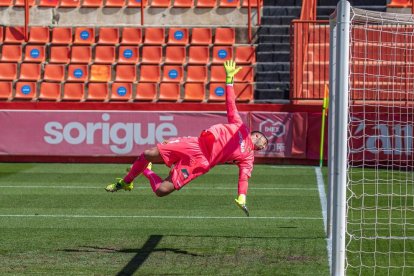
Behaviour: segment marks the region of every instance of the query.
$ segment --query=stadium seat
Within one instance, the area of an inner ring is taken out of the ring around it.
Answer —
[[[88,80],[88,66],[85,64],[69,64],[67,68],[67,81],[82,82],[84,82]]]
[[[150,6],[156,8],[166,8],[170,7],[171,3],[171,0],[152,0]]]
[[[212,8],[216,7],[216,0],[197,0],[196,7],[199,8]]]
[[[142,3],[144,8],[148,6],[148,0],[140,1],[142,0],[126,0],[127,2],[126,6],[129,7],[133,7],[137,8],[141,7],[141,3]]]
[[[186,82],[194,82],[203,83],[207,82],[207,67],[205,66],[194,66],[191,65],[187,66],[187,73]]]
[[[69,62],[70,54],[70,48],[67,46],[51,46],[50,49],[50,63],[65,63],[65,64]]]
[[[24,7],[25,5],[25,0],[15,0],[14,6],[17,7]],[[29,7],[30,7],[34,6],[36,1],[34,0],[28,0]]]
[[[13,5],[13,1],[11,0],[0,0],[0,7],[8,7]]]
[[[222,8],[236,8],[240,6],[240,0],[219,0],[219,4],[218,6]]]
[[[132,83],[126,82],[125,83],[121,82],[113,82],[112,85],[110,100],[116,100],[127,101],[131,99],[132,97]]]
[[[135,100],[142,101],[152,101],[156,99],[157,93],[157,84],[155,83],[151,83],[147,82],[149,83],[138,83],[136,89],[136,93]]]
[[[11,99],[12,99],[13,95],[12,96],[13,88],[12,90],[13,82],[11,81],[0,81],[0,99],[4,100]]]
[[[208,99],[209,102],[214,101],[218,102],[217,101],[221,102],[225,101],[225,86],[224,82],[217,83],[211,82],[209,86],[209,90]]]
[[[160,66],[158,65],[141,65],[140,70],[140,82],[159,82],[161,78],[161,73]]]
[[[95,32],[93,27],[76,27],[75,30],[74,40],[73,43],[76,44],[87,44],[89,45],[95,43]]]
[[[82,1],[78,0],[60,0],[60,2],[59,7],[68,8],[73,8],[78,7],[80,6],[80,2]]]
[[[60,100],[61,88],[61,87],[60,83],[44,82],[42,82],[40,86],[40,90],[38,99],[41,100],[52,100],[56,101]]]
[[[107,82],[111,81],[111,74],[112,70],[111,69],[111,65],[94,64],[90,66],[90,81],[93,82]]]
[[[0,65],[0,80],[15,80],[17,77],[17,63],[5,63],[1,62]]]
[[[226,75],[224,67],[221,65],[212,65],[210,68],[210,82],[225,82],[226,78]]]
[[[190,8],[194,7],[194,0],[174,0],[174,2],[173,7],[176,8]]]
[[[5,33],[4,39],[4,43],[20,43],[24,42],[25,39],[24,34],[24,27],[22,26],[6,26],[4,31]]]
[[[115,74],[115,81],[120,82],[132,82],[136,81],[136,73],[137,73],[135,65],[118,65],[120,64],[116,65]]]
[[[37,87],[36,82],[21,81],[17,81],[16,83],[16,87],[15,92],[14,99],[27,100],[33,100],[35,97],[36,99]]]
[[[213,46],[212,49],[212,63],[217,63],[222,64],[227,60],[233,59],[233,50],[232,46]]]
[[[212,43],[212,30],[209,28],[193,28],[192,30],[191,41],[191,45],[208,45]]]
[[[95,53],[94,62],[100,64],[111,64],[115,62],[115,47],[113,46],[101,46],[99,45],[95,47]]]
[[[144,44],[153,45],[160,45],[164,44],[165,40],[165,29],[163,28],[147,27],[149,28],[145,28]]]
[[[253,85],[250,83],[234,83],[234,89],[236,97],[236,101],[241,102],[249,102],[253,100],[253,90],[254,92]]]
[[[235,75],[234,80],[236,82],[253,82],[253,67],[249,66],[243,66],[240,72]]]
[[[86,64],[90,62],[91,60],[92,54],[92,50],[90,46],[72,46],[71,49],[71,63],[84,63]]]
[[[121,8],[125,6],[126,6],[125,1],[126,0],[106,0],[105,5],[105,7],[116,8]]]
[[[49,31],[49,27],[45,26],[31,26],[29,30],[29,36],[28,43],[37,44],[45,44],[49,42],[50,38]]]
[[[164,66],[163,67],[163,77],[162,81],[165,82],[177,82],[179,83],[183,81],[183,68],[182,66],[174,65],[166,65]]]
[[[81,3],[81,7],[92,8],[98,8],[103,6],[103,0],[83,0]]]
[[[44,69],[44,80],[50,81],[54,81],[59,82],[63,81],[63,80],[65,76],[65,66],[62,64],[45,64]]]
[[[203,83],[185,83],[184,88],[184,95],[183,100],[186,101],[195,101],[199,102],[204,101],[205,97],[205,84]]]
[[[236,47],[235,48],[235,62],[238,64],[255,64],[256,62],[256,58],[255,47],[253,46],[238,46]]]
[[[162,61],[162,46],[143,46],[142,49],[142,58],[141,62],[144,64],[160,64]]]
[[[41,79],[41,64],[39,63],[21,63],[20,66],[20,73],[19,78],[22,80],[36,81],[40,79]]]
[[[85,84],[81,82],[80,83],[76,82],[65,82],[63,86],[63,93],[62,100],[75,101],[80,101],[84,99],[85,93]]]
[[[69,27],[54,27],[56,28],[52,28],[52,34],[51,43],[54,44],[68,44],[72,43],[72,29]]]
[[[251,2],[251,7],[257,7],[258,5],[258,1],[260,1],[260,5],[263,6],[263,0],[250,0]],[[242,6],[243,8],[247,8],[248,6],[248,0],[242,0],[243,2],[242,1]]]
[[[21,45],[7,44],[3,44],[1,48],[1,61],[4,62],[17,62],[22,60],[22,47]]]
[[[25,46],[24,55],[24,59],[22,59],[26,62],[44,62],[45,60],[45,45],[34,45],[28,44]]]
[[[138,46],[119,46],[118,49],[118,63],[125,64],[135,64],[139,62],[139,50]]]
[[[92,82],[87,84],[88,88],[88,92],[86,96],[85,100],[90,101],[104,101],[108,99],[108,93],[109,89],[108,87],[108,83],[92,83]]]
[[[58,7],[59,3],[59,0],[39,0],[38,5],[40,7]]]
[[[180,97],[180,84],[176,83],[166,82],[161,82],[159,88],[159,95],[158,100],[161,101],[178,101]]]
[[[101,27],[100,29],[99,27],[98,38],[98,44],[113,45],[118,44],[119,42],[119,29],[115,27]]]
[[[210,59],[210,51],[208,46],[190,46],[189,48],[188,61],[189,64],[208,64]]]
[[[186,55],[186,50],[184,46],[167,46],[166,49],[166,53],[164,63],[169,64],[181,64],[181,65],[185,63]]]
[[[189,32],[187,28],[175,28],[173,27],[169,29],[168,36],[167,44],[174,45],[187,45],[189,41],[189,36],[188,34]]]
[[[4,33],[3,26],[0,26],[0,43],[4,42],[3,41],[3,35]]]
[[[121,39],[120,43],[124,45],[132,45],[136,46],[142,42],[142,30],[141,28],[129,27],[124,27],[122,30],[121,35]]]
[[[234,45],[235,43],[235,29],[233,28],[220,28],[220,27],[215,29],[214,44],[217,45]]]

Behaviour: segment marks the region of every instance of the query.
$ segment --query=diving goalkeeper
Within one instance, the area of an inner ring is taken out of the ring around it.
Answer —
[[[165,196],[176,190],[180,189],[194,179],[206,173],[217,164],[232,162],[239,167],[238,196],[235,202],[248,216],[249,212],[246,206],[246,196],[248,188],[248,180],[253,169],[254,150],[262,150],[268,145],[268,139],[259,131],[250,132],[248,128],[242,121],[235,103],[235,95],[233,87],[234,76],[242,69],[236,66],[235,62],[230,60],[224,63],[226,74],[226,105],[228,124],[216,124],[207,129],[202,131],[199,137],[185,137],[173,138],[143,152],[132,165],[127,175],[122,179],[117,179],[116,184],[109,184],[105,189],[109,192],[115,192],[122,189],[130,192],[133,188],[133,180],[142,173],[149,181],[153,191],[159,197]],[[151,170],[151,162],[166,164],[171,169],[169,174],[164,180]]]

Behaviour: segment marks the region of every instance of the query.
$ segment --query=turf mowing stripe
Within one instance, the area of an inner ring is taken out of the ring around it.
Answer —
[[[315,167],[315,172],[317,180],[318,189],[320,200],[322,211],[322,212],[324,227],[325,234],[327,234],[327,200],[325,191],[325,187],[322,173],[320,167]],[[328,259],[330,271],[332,271],[331,252],[332,244],[331,246],[331,241],[328,237],[327,240],[327,249]]]
[[[208,216],[164,216],[160,215],[146,216],[145,215],[139,216],[128,216],[122,215],[118,216],[112,215],[51,215],[43,214],[45,215],[38,214],[40,215],[20,214],[0,214],[0,217],[35,217],[58,218],[139,218],[147,219],[146,218],[154,219],[152,218],[171,219],[255,219],[288,220],[320,220],[323,218],[317,217],[244,217],[246,216],[240,217],[230,217]]]

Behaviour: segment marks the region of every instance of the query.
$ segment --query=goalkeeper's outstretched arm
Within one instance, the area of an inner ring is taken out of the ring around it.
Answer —
[[[243,68],[241,67],[236,67],[236,63],[233,60],[229,60],[224,63],[224,67],[226,72],[226,106],[228,121],[230,123],[242,123],[242,121],[237,109],[235,101],[236,97],[235,96],[233,84],[234,82],[234,76]]]

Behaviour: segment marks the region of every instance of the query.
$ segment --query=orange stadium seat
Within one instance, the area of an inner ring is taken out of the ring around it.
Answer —
[[[144,64],[160,64],[162,61],[162,46],[143,46],[142,49],[142,58],[141,62]]]
[[[235,75],[234,80],[236,82],[253,82],[253,67],[249,66],[243,66],[241,70],[238,74]]]
[[[83,0],[81,4],[82,7],[95,8],[102,7],[103,5],[103,0]]]
[[[125,5],[125,0],[106,0],[105,5],[105,7],[120,8],[124,7]]]
[[[133,45],[135,46],[141,43],[142,41],[142,30],[141,28],[129,27],[124,27],[122,30],[121,35],[121,39],[120,43],[126,45]]]
[[[51,43],[54,44],[68,44],[72,43],[72,29],[69,27],[54,27],[56,28],[52,28],[52,34]]]
[[[1,61],[12,62],[17,62],[22,60],[22,47],[21,45],[7,44],[3,44],[1,51]]]
[[[236,8],[240,6],[240,0],[219,0],[219,4],[218,6],[222,8]]]
[[[27,100],[31,100],[35,98],[36,96],[37,91],[37,87],[36,82],[18,81],[16,83],[16,89],[14,98],[17,99]]]
[[[170,7],[171,3],[171,0],[152,0],[151,3],[151,7],[158,8],[166,8]]]
[[[188,36],[189,30],[186,28],[175,28],[173,27],[169,29],[168,36],[167,44],[176,45],[187,45],[189,40],[189,34]]]
[[[95,41],[95,32],[93,27],[76,27],[75,30],[74,40],[73,43],[76,44],[93,44]]]
[[[98,44],[103,44],[114,45],[118,43],[119,43],[119,29],[115,27],[111,28],[112,27],[101,27],[100,29],[99,27],[98,38]]]
[[[38,6],[43,7],[57,7],[59,3],[59,0],[39,0],[38,5]]]
[[[0,99],[11,99],[13,95],[12,96],[13,88],[12,90],[13,82],[11,81],[0,81]]]
[[[149,28],[145,28],[144,44],[156,45],[160,45],[164,44],[165,40],[165,29],[163,28],[147,27]]]
[[[216,0],[197,0],[196,7],[199,8],[212,8],[216,7]]]
[[[174,0],[174,2],[173,7],[178,8],[190,8],[194,7],[194,0]]]
[[[90,66],[90,81],[93,82],[107,82],[111,81],[112,72],[111,67],[111,65],[94,64]]]
[[[182,82],[183,80],[183,68],[182,66],[174,65],[167,65],[163,66],[163,77],[162,81],[167,82]]]
[[[3,37],[4,31],[3,30],[3,26],[0,26],[0,43],[4,42],[3,41]]]
[[[126,82],[125,83],[119,82],[114,82],[113,84],[112,82],[111,96],[111,100],[118,100],[127,101],[131,99],[132,97],[132,83]]]
[[[185,83],[184,88],[184,95],[183,100],[186,101],[197,101],[199,102],[204,101],[205,97],[205,84],[203,83]]]
[[[13,1],[11,0],[0,0],[0,7],[6,7],[11,6],[13,5]]]
[[[152,83],[146,82],[148,83],[143,82],[145,83],[138,83],[136,89],[136,93],[135,100],[142,101],[154,101],[157,95],[157,85],[156,83]]]
[[[108,91],[109,91],[108,87],[108,83],[89,83],[87,84],[88,88],[88,92],[86,97],[85,100],[94,101],[104,101],[108,99]]]
[[[119,46],[118,49],[118,63],[125,64],[135,64],[139,62],[139,48],[136,46]]]
[[[25,6],[25,0],[15,0],[14,6],[18,7],[22,7]],[[34,6],[36,1],[34,0],[28,0],[29,6],[30,7]]]
[[[92,54],[92,50],[90,46],[72,46],[71,49],[71,63],[89,63],[91,60]]]
[[[192,30],[191,41],[191,45],[208,45],[212,43],[212,30],[209,28],[193,28]]]
[[[36,81],[40,79],[41,79],[41,64],[37,63],[21,63],[20,68],[20,74],[19,78],[22,80],[27,80]]]
[[[236,101],[243,102],[249,102],[253,100],[253,85],[250,83],[234,83],[234,89],[236,97]]]
[[[67,81],[82,82],[84,82],[88,80],[88,66],[85,64],[69,64],[67,68],[67,73],[68,71],[67,77]]]
[[[17,77],[17,63],[5,63],[1,62],[0,65],[0,80],[15,80]]]
[[[4,43],[20,43],[24,42],[25,39],[24,34],[24,27],[22,26],[6,26],[5,29]]]
[[[188,61],[189,64],[208,64],[210,59],[210,51],[208,46],[190,46],[189,48]]]
[[[215,31],[214,44],[217,45],[231,45],[235,44],[235,29],[233,28],[216,28]]]
[[[166,49],[166,53],[164,62],[167,64],[183,64],[185,63],[186,55],[186,50],[184,46],[167,46]]]
[[[205,83],[207,80],[207,67],[205,66],[194,66],[191,65],[187,66],[187,73],[186,82],[200,82]]]
[[[80,5],[80,0],[60,0],[60,2],[59,7],[70,8],[79,7]]]
[[[96,63],[107,64],[111,64],[115,62],[115,47],[113,46],[101,46],[99,45],[95,47],[95,53],[94,62]]]
[[[54,81],[59,82],[63,81],[63,80],[65,76],[65,66],[61,64],[45,64],[44,69],[44,80],[50,81]]]
[[[140,70],[140,82],[159,82],[161,78],[161,73],[160,66],[158,65],[141,65]]]
[[[148,0],[140,1],[142,0],[126,0],[127,2],[126,6],[129,7],[141,7],[141,2],[143,6],[143,7],[147,7],[148,3]]]
[[[260,1],[260,5],[263,6],[263,0],[250,0],[251,2],[251,7],[257,7],[258,5],[258,1]],[[248,0],[243,0],[242,7],[244,8],[248,7]]]
[[[44,44],[48,43],[50,38],[49,31],[49,27],[43,26],[34,26],[29,28],[29,36],[28,43],[40,44]]]
[[[53,63],[68,63],[70,58],[70,48],[67,46],[51,46],[50,49],[50,62]]]
[[[177,83],[165,82],[161,82],[159,88],[159,95],[158,100],[163,101],[174,101],[174,102],[178,100],[180,96],[180,85]]]
[[[120,82],[132,82],[136,81],[136,73],[137,73],[135,65],[116,65],[115,74],[115,81]]]
[[[210,68],[210,81],[213,82],[225,82],[226,78],[226,75],[224,67],[220,65],[212,65]]]
[[[235,62],[238,64],[252,64],[256,63],[256,59],[255,48],[254,46],[238,46],[236,47],[235,48]]]
[[[39,99],[42,100],[53,100],[55,101],[60,100],[61,88],[61,87],[60,83],[42,82],[40,86]]]
[[[80,101],[84,99],[85,93],[85,84],[81,82],[82,83],[74,82],[65,82],[63,86],[63,93],[62,100],[76,101]]]
[[[218,63],[222,64],[224,61],[229,60],[233,58],[233,50],[232,46],[213,46],[212,49],[213,54],[212,59],[212,63]]]
[[[29,44],[25,46],[24,55],[24,61],[29,62],[44,62],[45,60],[45,45],[31,45]]]
[[[212,82],[209,86],[209,90],[208,101],[225,101],[225,86],[224,82],[216,83]]]

